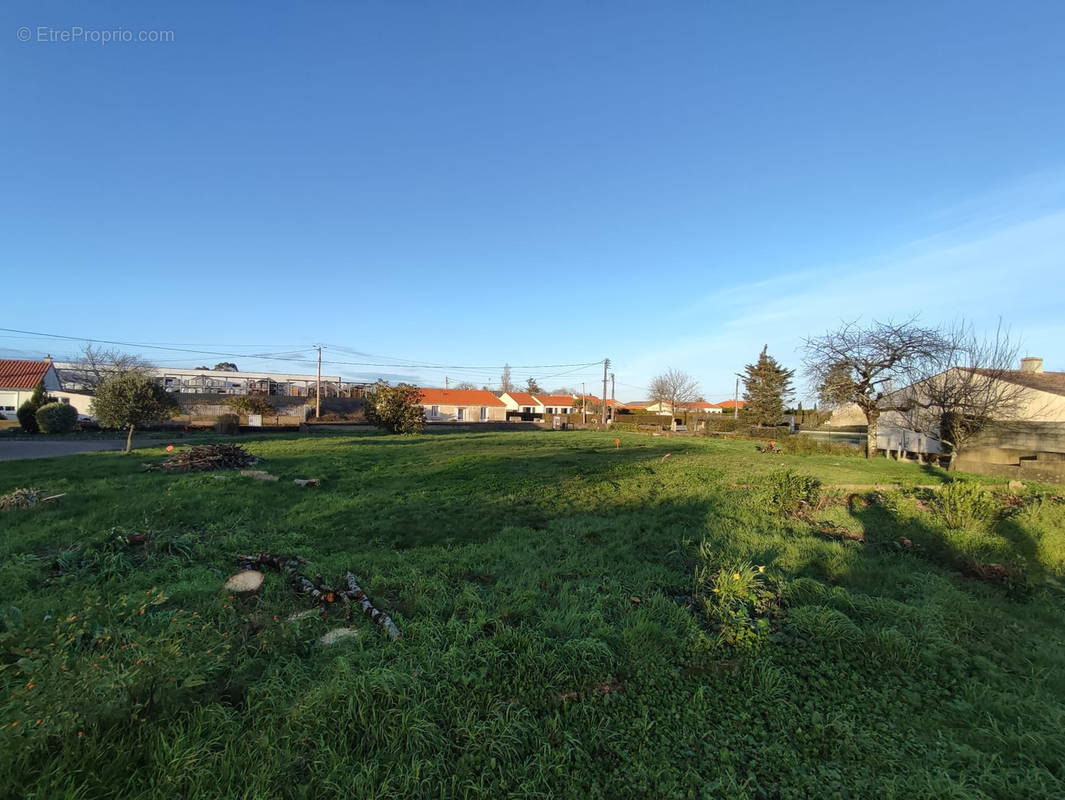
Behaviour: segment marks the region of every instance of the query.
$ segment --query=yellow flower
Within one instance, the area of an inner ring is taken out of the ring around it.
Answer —
[[[765,567],[764,565],[760,565],[759,567],[758,565],[758,570],[760,573],[764,573],[765,571]]]
[[[739,580],[740,578],[740,576],[738,572],[737,573],[733,573],[733,579],[735,580]]]
[[[719,593],[719,589],[715,587],[712,591],[714,593]]]

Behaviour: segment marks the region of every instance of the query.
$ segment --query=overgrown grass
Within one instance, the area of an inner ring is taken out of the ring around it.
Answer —
[[[667,798],[946,797],[1065,797],[1065,662],[1057,581],[1065,576],[1065,508],[1051,491],[1007,505],[980,526],[950,529],[918,486],[944,482],[940,471],[886,460],[757,454],[749,442],[662,438],[616,433],[531,431],[387,437],[365,433],[267,438],[243,442],[280,481],[266,484],[231,472],[180,474],[140,471],[141,461],[161,461],[163,449],[0,464],[0,494],[27,485],[68,495],[55,503],[0,513],[0,796],[35,798],[294,797],[634,797]],[[329,579],[351,568],[376,605],[391,614],[404,636],[394,643],[364,616],[341,622],[336,609],[287,621],[309,605],[273,573],[259,596],[243,600],[220,589],[237,553],[299,553]],[[783,467],[821,482],[828,505],[796,518],[772,511],[765,501],[772,473]],[[997,584],[963,577],[951,565],[958,558],[1023,564],[1033,587],[1022,603]],[[861,533],[866,543],[819,536],[808,515]],[[341,623],[360,634],[325,648],[315,641]],[[832,488],[859,484],[899,484],[904,490],[877,494]],[[292,478],[322,478],[320,490],[296,487]]]

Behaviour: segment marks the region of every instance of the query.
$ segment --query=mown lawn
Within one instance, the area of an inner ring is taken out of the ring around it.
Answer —
[[[841,456],[763,456],[748,442],[671,438],[593,433],[528,431],[387,437],[364,432],[264,438],[245,443],[281,481],[261,482],[230,472],[187,474],[140,471],[141,463],[161,461],[162,448],[0,464],[0,492],[36,485],[66,497],[43,506],[0,514],[0,796],[27,798],[529,797],[536,798],[1065,798],[1064,506],[1049,487],[1017,497],[998,494],[993,519],[951,531],[935,511],[942,472],[909,464]],[[349,569],[404,633],[397,643],[362,615],[345,622],[340,607],[288,621],[312,604],[271,572],[260,595],[243,601],[221,590],[237,554],[300,554],[330,581]],[[769,484],[784,466],[824,482],[828,501],[791,517],[774,510]],[[959,564],[1002,563],[1011,577],[1001,582],[965,577]],[[359,636],[322,647],[317,638],[337,626],[354,626]],[[820,535],[814,528],[844,531],[865,542]],[[321,477],[320,489],[298,488],[291,480]],[[902,489],[856,490],[867,484],[898,484]],[[132,533],[149,533],[146,544],[126,544]]]

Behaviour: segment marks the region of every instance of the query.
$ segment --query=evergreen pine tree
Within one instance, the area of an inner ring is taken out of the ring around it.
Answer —
[[[772,357],[767,355],[767,344],[755,364],[746,365],[744,381],[744,413],[751,422],[758,425],[777,425],[784,415],[784,400],[792,395],[791,381],[795,371],[785,369]]]

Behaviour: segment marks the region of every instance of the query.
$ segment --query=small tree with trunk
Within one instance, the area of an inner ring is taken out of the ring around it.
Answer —
[[[744,414],[752,422],[758,425],[777,425],[784,415],[784,403],[792,394],[791,381],[795,371],[785,369],[772,357],[767,355],[767,344],[755,364],[745,365],[744,387]]]
[[[853,402],[862,410],[867,422],[867,457],[875,456],[877,452],[877,427],[884,399],[897,388],[908,384],[914,374],[929,374],[929,364],[941,357],[948,344],[940,330],[919,326],[913,318],[901,323],[873,321],[871,325],[862,328],[857,322],[845,323],[837,330],[805,340],[805,364],[807,372],[818,388],[818,395],[822,402],[838,404]]]
[[[671,416],[675,417],[679,405],[685,403],[693,401],[699,393],[699,387],[697,381],[685,372],[676,369],[670,368],[653,379],[648,388],[649,393],[653,402],[668,404]],[[675,419],[671,426],[675,426]]]
[[[232,362],[218,362],[213,368],[214,371],[224,371],[237,372],[239,371],[236,364]]]
[[[370,424],[394,434],[402,434],[415,433],[421,430],[425,422],[424,412],[420,402],[421,398],[421,390],[417,387],[403,383],[393,386],[382,380],[366,391],[365,417]]]
[[[167,420],[178,411],[177,402],[147,374],[137,371],[131,371],[124,374],[107,378],[97,386],[91,405],[91,412],[103,427],[126,429],[127,433],[125,452],[131,452],[133,434],[136,427]]]
[[[542,392],[542,390],[535,378],[531,376],[527,378],[525,390],[527,393],[535,395]]]

